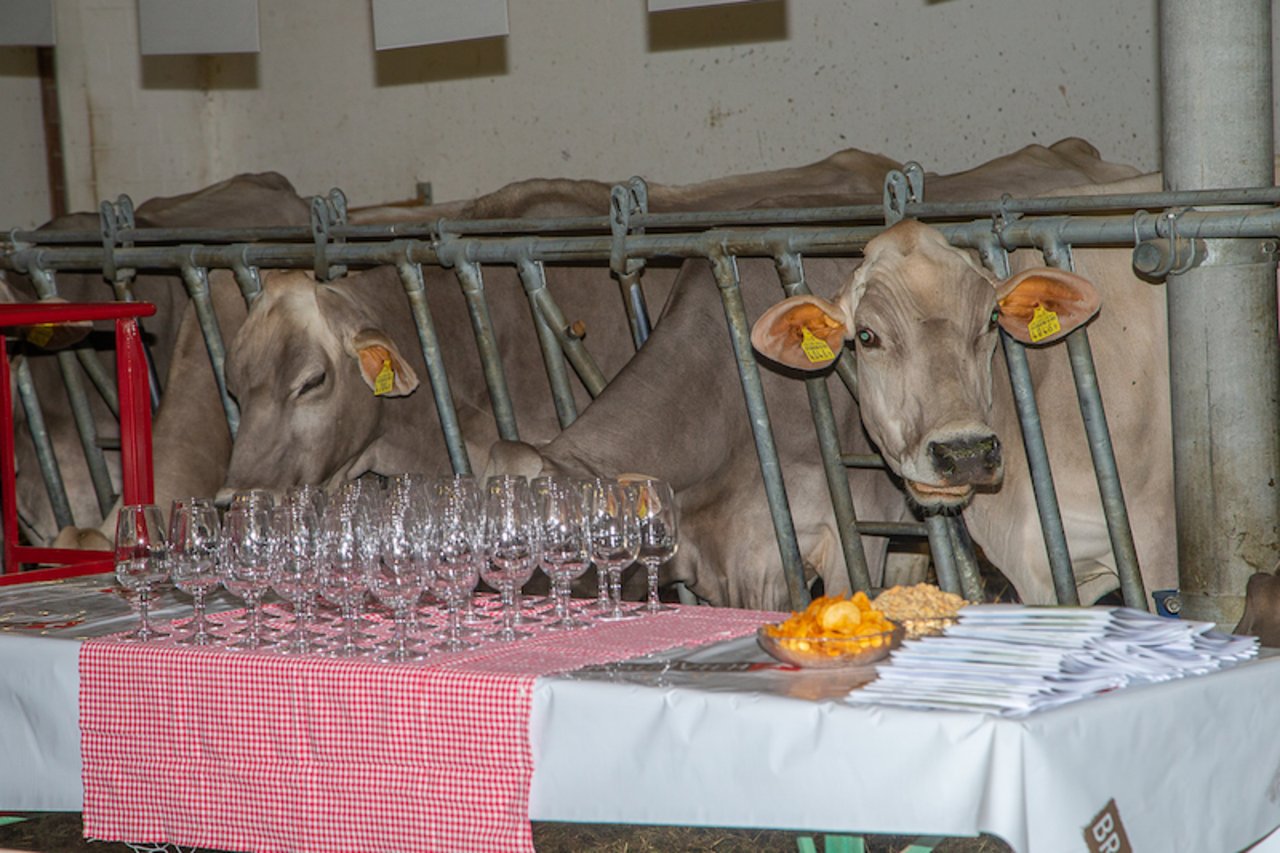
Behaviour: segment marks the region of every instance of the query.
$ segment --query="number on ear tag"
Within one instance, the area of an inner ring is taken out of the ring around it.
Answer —
[[[806,327],[802,327],[802,338],[801,347],[810,362],[815,363],[834,360],[836,355],[825,341],[817,337]]]
[[[375,396],[381,396],[390,393],[393,388],[395,380],[395,373],[391,363],[390,359],[384,359],[380,370],[375,379],[374,386],[374,392]]]
[[[1034,310],[1033,316],[1028,325],[1028,331],[1031,342],[1036,343],[1061,331],[1061,326],[1057,314],[1037,304]]]

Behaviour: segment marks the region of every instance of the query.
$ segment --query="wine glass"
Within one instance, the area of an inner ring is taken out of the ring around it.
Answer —
[[[432,588],[436,595],[445,602],[447,617],[446,633],[443,641],[432,646],[433,650],[456,651],[474,648],[478,645],[467,639],[462,624],[463,604],[468,600],[478,581],[478,567],[484,556],[481,540],[482,532],[479,491],[475,479],[460,476],[436,480],[432,501],[434,523],[429,530],[428,547]]]
[[[123,637],[130,640],[147,641],[162,635],[150,624],[149,615],[151,596],[156,586],[166,578],[168,567],[164,519],[158,506],[151,504],[129,504],[122,507],[118,515],[115,535],[114,564],[117,581],[136,598],[139,620],[138,628]]]
[[[637,618],[638,614],[622,606],[621,591],[621,576],[624,568],[636,560],[639,548],[639,531],[630,493],[625,485],[615,480],[597,479],[593,487],[589,519],[592,558],[607,571],[611,602],[610,611],[595,617],[606,622]]]
[[[314,607],[320,583],[319,518],[312,502],[305,500],[289,502],[270,509],[270,532],[272,543],[272,558],[276,567],[272,577],[272,589],[291,604],[294,618],[293,630],[276,647],[280,652],[304,654],[315,650],[315,639],[313,635]]]
[[[539,477],[532,481],[531,486],[542,543],[541,562],[545,572],[551,578],[555,605],[555,618],[543,626],[550,630],[569,630],[587,627],[587,623],[575,617],[570,607],[571,583],[588,569],[591,563],[589,534],[580,492],[572,481],[555,477]]]
[[[371,558],[368,543],[372,538],[368,516],[359,500],[341,500],[328,505],[322,522],[320,593],[341,610],[342,630],[337,643],[329,652],[335,656],[346,657],[361,655],[365,651],[357,644],[357,626],[360,616],[360,608],[367,590],[365,565]]]
[[[398,662],[423,660],[423,656],[409,646],[409,630],[412,612],[427,583],[427,567],[423,552],[427,531],[421,505],[406,494],[388,496],[386,511],[379,520],[374,532],[379,544],[377,555],[364,564],[365,580],[370,592],[383,604],[392,610],[394,617],[394,634],[390,646],[378,654],[378,660]]]
[[[221,548],[221,526],[216,509],[209,498],[189,497],[173,500],[171,508],[168,539],[169,543],[170,577],[176,587],[193,597],[193,614],[188,633],[178,640],[183,643],[198,645],[209,645],[217,639],[209,630],[210,624],[206,616],[206,595],[220,584],[218,561]]]
[[[499,590],[501,595],[503,623],[495,638],[507,642],[531,635],[515,628],[515,591],[531,578],[538,556],[538,539],[528,481],[522,476],[500,475],[486,481],[483,536],[486,558],[481,564],[480,573],[486,582]]]
[[[608,579],[608,571],[604,564],[596,562],[590,554],[588,569],[591,562],[595,562],[596,568],[597,592],[596,599],[588,606],[592,614],[608,613],[612,608]],[[571,483],[578,492],[589,534],[596,482],[595,478],[572,478]]]
[[[234,649],[258,649],[268,644],[262,632],[261,603],[272,582],[275,569],[269,510],[257,503],[245,503],[228,510],[224,519],[224,538],[223,559],[220,565],[223,585],[226,590],[244,602],[248,615],[247,627],[238,641],[229,646]]]
[[[639,528],[639,545],[638,560],[646,567],[648,588],[647,602],[641,609],[648,613],[672,612],[675,608],[662,604],[659,598],[658,586],[660,566],[675,556],[678,544],[677,512],[673,492],[669,483],[656,479],[640,479],[629,483]]]

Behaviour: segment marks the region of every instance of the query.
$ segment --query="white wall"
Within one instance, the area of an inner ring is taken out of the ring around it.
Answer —
[[[1106,157],[1148,169],[1158,167],[1156,0],[777,0],[650,16],[642,0],[510,0],[510,37],[374,54],[369,4],[352,0],[261,0],[261,54],[217,57],[138,57],[135,0],[58,0],[59,69],[72,207],[80,210],[123,191],[139,199],[187,190],[240,171],[274,169],[285,173],[306,194],[341,185],[355,204],[409,197],[417,180],[431,180],[437,200],[474,195],[522,177],[559,175],[617,180],[636,174],[673,184],[812,161],[846,146],[867,149],[948,172],[1026,145],[1078,134],[1095,143]]]
[[[31,226],[47,220],[51,215],[43,135],[40,89],[35,48],[0,47],[0,109],[5,118],[0,160],[0,229]]]

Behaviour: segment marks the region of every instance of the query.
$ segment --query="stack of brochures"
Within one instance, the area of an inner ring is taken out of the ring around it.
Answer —
[[[959,620],[942,635],[905,642],[878,671],[877,680],[849,694],[850,703],[975,711],[1014,716],[1067,703],[1123,687],[1208,673],[1258,654],[1258,639],[1221,633],[1210,623],[1166,618],[1125,607],[1072,608],[1007,605],[972,605],[962,609]]]

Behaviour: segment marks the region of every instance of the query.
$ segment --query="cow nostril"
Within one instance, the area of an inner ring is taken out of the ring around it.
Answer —
[[[937,472],[945,476],[949,476],[955,472],[955,457],[953,448],[948,443],[930,442],[928,446],[928,452]]]
[[[994,470],[1000,466],[1002,462],[1002,449],[1000,440],[996,436],[992,436],[989,440],[987,449],[984,455],[985,463],[988,469]]]

